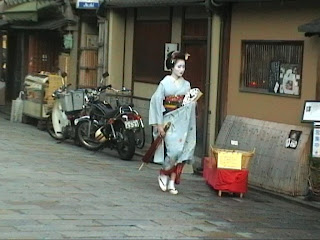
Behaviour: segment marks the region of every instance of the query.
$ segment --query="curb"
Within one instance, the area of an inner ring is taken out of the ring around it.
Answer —
[[[275,198],[288,201],[289,202],[296,204],[315,210],[320,211],[320,202],[318,201],[310,201],[303,199],[306,197],[304,196],[291,196],[278,193],[268,190],[249,185],[249,189],[263,194],[269,195]]]
[[[307,208],[315,210],[320,211],[320,201],[315,201],[309,200],[311,201],[305,200],[305,197],[307,196],[291,196],[282,194],[268,190],[256,187],[256,186],[249,185],[248,188],[253,191],[258,192],[262,194],[268,195],[281,200],[284,200],[291,203],[303,206]],[[203,175],[202,171],[199,171],[195,170],[194,174],[201,176]]]

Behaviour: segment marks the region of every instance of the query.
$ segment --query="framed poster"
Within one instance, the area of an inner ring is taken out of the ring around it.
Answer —
[[[319,121],[320,123],[320,101],[308,100],[306,102],[305,100],[304,107],[302,117],[302,121],[300,122],[315,122]]]
[[[289,134],[288,139],[286,141],[286,148],[296,149],[301,135],[302,133],[302,131],[296,130],[291,130]]]
[[[280,86],[280,93],[284,94],[295,95],[300,95],[300,89],[301,85],[300,80],[300,71],[299,64],[298,64],[281,63],[280,68],[280,81],[281,85]]]

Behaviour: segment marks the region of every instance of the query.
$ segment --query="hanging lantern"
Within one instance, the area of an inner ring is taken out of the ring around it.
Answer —
[[[73,37],[71,33],[69,31],[69,33],[64,35],[64,48],[67,49],[72,49],[73,43]]]

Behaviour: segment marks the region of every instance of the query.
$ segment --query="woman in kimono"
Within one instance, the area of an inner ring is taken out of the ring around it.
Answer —
[[[178,194],[174,184],[180,184],[180,177],[184,164],[193,162],[193,156],[196,143],[195,102],[191,102],[187,104],[183,104],[184,97],[191,89],[189,82],[182,77],[185,71],[185,63],[189,55],[178,52],[170,52],[166,61],[166,67],[171,70],[171,74],[164,77],[161,81],[151,98],[149,116],[149,124],[153,126],[153,133],[154,137],[161,136],[165,139],[157,149],[154,156],[154,162],[163,164],[158,177],[158,182],[162,191],[168,191],[172,194]],[[165,133],[164,126],[170,122],[171,124],[169,128]]]

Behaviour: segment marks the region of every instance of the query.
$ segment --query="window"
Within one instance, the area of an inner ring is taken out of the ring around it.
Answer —
[[[169,11],[168,12],[168,16],[162,17],[154,16],[152,20],[148,15],[148,19],[138,16],[135,22],[134,44],[133,61],[133,76],[135,81],[145,82],[158,84],[161,79],[167,74],[164,70],[164,60],[165,58],[164,53],[165,43],[171,42],[171,22],[169,17]]]
[[[287,96],[300,96],[303,52],[303,41],[252,41],[244,40],[242,43],[242,62],[240,84],[240,90],[243,91],[273,94]]]

